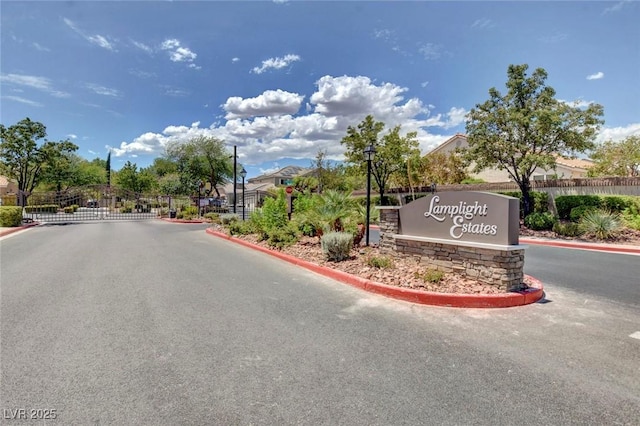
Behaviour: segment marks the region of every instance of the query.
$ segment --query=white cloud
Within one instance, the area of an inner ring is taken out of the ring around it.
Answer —
[[[239,97],[229,97],[222,107],[227,113],[225,119],[244,118],[255,116],[268,116],[275,115],[294,114],[300,109],[304,96],[298,94],[287,92],[279,89],[275,91],[268,90],[258,97],[243,99]]]
[[[589,75],[585,78],[588,80],[596,80],[604,78],[604,73],[602,72],[597,72],[597,73]]]
[[[612,6],[607,7],[603,10],[603,14],[613,13],[618,12],[624,8],[627,3],[630,3],[630,0],[624,0],[616,3]]]
[[[495,27],[495,24],[491,19],[485,18],[475,20],[471,26],[471,28],[482,29],[489,29]]]
[[[36,42],[35,41],[32,45],[38,50],[40,51],[49,52],[52,50],[48,48],[43,46]]]
[[[13,101],[17,102],[36,107],[42,107],[43,105],[41,103],[27,99],[21,97],[8,95],[9,96],[2,96],[3,99],[13,100]]]
[[[26,86],[42,90],[50,90],[51,82],[48,78],[44,77],[26,75],[12,74],[4,74],[0,76],[0,81],[9,83],[14,84]]]
[[[144,71],[140,70],[132,69],[128,71],[130,72],[129,73],[140,78],[149,78],[154,77],[157,75],[155,73],[151,72]]]
[[[111,42],[108,41],[104,36],[98,35],[93,36],[86,37],[90,42],[108,50],[115,50],[115,49]]]
[[[72,139],[77,139],[78,136],[74,134],[69,134],[68,133],[67,138]]]
[[[557,33],[555,34],[547,35],[539,37],[539,41],[551,44],[560,42],[567,39],[568,35],[565,33]]]
[[[385,123],[385,132],[398,125],[402,125],[402,134],[412,131],[417,132],[421,150],[427,152],[451,136],[430,134],[430,129],[436,128],[447,131],[461,124],[467,112],[464,108],[451,108],[446,112],[430,116],[434,106],[424,104],[417,98],[404,99],[407,89],[391,83],[376,84],[365,76],[324,76],[316,82],[316,90],[310,97],[303,115],[293,116],[299,112],[306,96],[281,90],[267,91],[253,98],[230,97],[223,106],[227,114],[225,120],[207,127],[201,127],[199,121],[189,125],[169,125],[160,133],[148,132],[129,142],[123,142],[113,150],[116,156],[139,154],[161,154],[168,143],[185,141],[198,136],[216,137],[225,141],[229,150],[236,144],[241,162],[245,164],[259,164],[284,158],[312,159],[321,150],[327,152],[327,158],[333,160],[343,160],[344,148],[339,141],[345,136],[347,127],[359,124],[366,115],[371,114],[377,120]]]
[[[377,87],[368,77],[360,76],[356,77],[344,76],[340,77],[324,76],[317,81],[318,90],[310,97],[310,102],[316,105],[315,112],[328,116],[344,116],[355,119],[362,118],[368,114],[372,114],[376,119],[393,125],[406,119],[428,111],[418,99],[412,99],[401,105],[396,105],[404,99],[403,94],[408,89],[389,83],[383,83]]]
[[[631,136],[640,136],[640,123],[634,123],[623,127],[603,128],[601,129],[596,138],[596,143],[602,143],[611,140],[616,142],[621,141]]]
[[[573,107],[582,108],[586,108],[590,105],[596,103],[593,101],[589,101],[582,99],[578,99],[573,101],[569,101],[560,99],[558,99],[559,102],[564,103]]]
[[[393,38],[394,34],[392,30],[386,29],[381,29],[379,30],[374,30],[374,38],[377,39],[382,39],[386,41],[387,41]]]
[[[421,83],[421,87],[426,88],[429,83],[429,81],[425,81]]]
[[[131,40],[131,42],[134,46],[143,51],[150,54],[153,52],[153,49],[149,46],[141,42],[135,41],[136,40]]]
[[[51,80],[45,77],[16,74],[2,74],[0,77],[0,81],[13,85],[25,86],[28,87],[43,91],[55,97],[62,98],[71,97],[68,93],[56,90],[52,88]]]
[[[425,60],[437,60],[442,56],[443,52],[443,48],[441,45],[432,43],[425,43],[420,45],[418,49],[419,53],[423,56]]]
[[[232,58],[232,63],[236,63],[236,62],[240,61],[240,58],[236,57]]]
[[[186,47],[182,45],[180,41],[176,39],[167,39],[159,46],[163,50],[168,51],[170,60],[174,62],[182,62],[187,63],[190,68],[200,69],[200,67],[193,63],[197,57],[197,54]]]
[[[114,89],[99,85],[90,83],[86,83],[85,87],[91,90],[95,93],[100,95],[114,97],[120,97],[121,93],[116,89]]]
[[[283,57],[270,58],[266,60],[262,61],[262,65],[259,67],[254,67],[250,72],[257,74],[261,74],[270,69],[280,69],[284,68],[288,66],[294,62],[301,60],[300,56],[293,54],[288,54]]]
[[[79,35],[89,42],[98,46],[105,49],[112,51],[116,51],[115,46],[107,37],[98,34],[94,35],[88,35],[83,31],[72,21],[65,17],[63,20],[67,26]]]

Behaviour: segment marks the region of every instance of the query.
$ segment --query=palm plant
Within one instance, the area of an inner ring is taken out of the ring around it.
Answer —
[[[327,190],[320,196],[320,200],[314,209],[314,215],[317,221],[323,224],[324,231],[331,231],[340,232],[344,231],[345,226],[345,222],[352,213],[355,205],[354,200],[350,194],[332,190]]]

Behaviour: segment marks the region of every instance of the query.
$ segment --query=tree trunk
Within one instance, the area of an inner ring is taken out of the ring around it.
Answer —
[[[524,217],[528,216],[533,210],[533,205],[532,198],[530,193],[531,189],[531,185],[529,179],[523,179],[519,186],[521,190],[522,196],[522,206],[523,210],[522,215]]]

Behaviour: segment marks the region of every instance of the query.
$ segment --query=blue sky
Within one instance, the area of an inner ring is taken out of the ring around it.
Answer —
[[[605,107],[605,124],[598,138],[619,140],[640,132],[640,4],[636,2],[431,2],[281,1],[253,2],[176,1],[100,2],[1,2],[0,121],[7,127],[26,117],[46,124],[49,140],[72,139],[80,148],[78,154],[88,159],[105,158],[111,148],[115,169],[128,160],[147,167],[169,141],[183,141],[200,135],[221,137],[232,151],[234,145],[250,177],[290,164],[308,166],[320,149],[338,161],[344,152],[340,142],[350,124],[355,126],[369,113],[390,127],[400,124],[403,131],[418,131],[421,149],[425,153],[456,133],[464,133],[464,114],[487,99],[489,87],[504,89],[508,64],[528,63],[531,70],[545,67],[559,99],[584,104],[595,101]]]

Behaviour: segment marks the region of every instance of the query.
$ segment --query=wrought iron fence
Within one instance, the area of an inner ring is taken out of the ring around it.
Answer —
[[[34,193],[28,197],[26,206],[24,206],[23,215],[25,219],[47,222],[103,220],[135,220],[152,219],[161,215],[163,209],[169,209],[167,197],[136,193],[113,187],[102,185],[70,188],[63,191]]]

